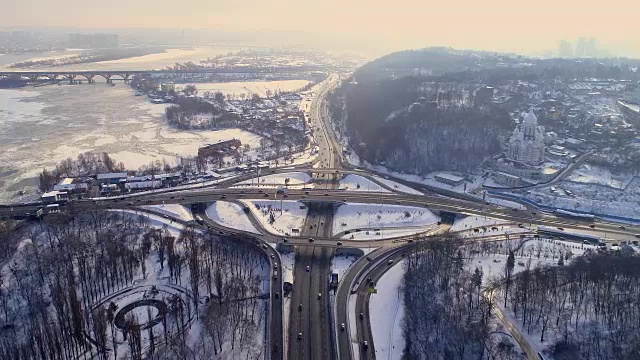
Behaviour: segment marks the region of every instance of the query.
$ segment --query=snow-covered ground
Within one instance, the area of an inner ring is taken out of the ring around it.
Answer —
[[[433,224],[440,220],[438,216],[426,209],[421,208],[397,205],[373,204],[348,203],[340,206],[334,214],[333,227],[333,234],[335,235],[344,231],[360,228],[365,229],[372,229],[388,227],[417,226],[424,226]]]
[[[169,216],[170,217],[179,219],[185,221],[190,221],[194,220],[193,216],[190,210],[185,206],[178,204],[166,204],[162,205],[154,205],[142,206],[142,208]]]
[[[627,185],[624,190],[612,187],[594,184],[581,183],[569,181],[563,181],[554,185],[556,191],[553,193],[551,187],[537,188],[526,192],[521,191],[519,192],[513,191],[519,196],[523,196],[539,204],[542,204],[571,211],[582,211],[620,216],[630,218],[640,219],[640,178],[636,175]]]
[[[261,222],[263,227],[268,231],[274,234],[288,236],[292,234],[292,229],[302,229],[307,213],[307,208],[303,203],[296,201],[264,200],[241,200],[241,202],[250,208],[253,215]]]
[[[606,168],[590,164],[583,164],[572,172],[567,179],[574,182],[585,183],[598,184],[618,189],[624,189],[631,181],[634,175],[630,174],[624,174],[614,175]]]
[[[310,175],[306,173],[302,172],[289,172],[291,173],[274,174],[262,176],[258,179],[257,177],[249,180],[247,180],[237,183],[237,185],[245,185],[264,186],[268,185],[273,186],[284,186],[287,184],[285,179],[289,179],[288,184],[291,185],[302,185],[311,183],[312,179]]]
[[[245,213],[240,205],[234,203],[223,201],[217,201],[207,207],[206,214],[210,219],[219,224],[228,227],[253,233],[260,234],[260,233],[253,225]]]
[[[423,193],[410,187],[404,185],[384,178],[376,176],[373,176],[373,178],[385,185],[397,191],[416,195],[423,195]]]
[[[529,227],[520,228],[516,226],[503,226],[497,225],[498,230],[493,230],[489,227],[486,231],[482,230],[475,232],[470,230],[458,232],[457,235],[463,238],[476,238],[489,236],[494,235],[503,235],[507,238],[517,238],[516,234],[522,233],[531,232],[535,231],[535,228],[527,228]]]
[[[339,189],[343,189],[351,191],[376,192],[391,192],[378,184],[363,176],[350,174],[342,178],[339,182]]]
[[[454,223],[450,229],[450,232],[462,231],[464,230],[476,228],[484,226],[492,226],[507,223],[505,220],[502,220],[484,217],[476,216],[467,216],[462,218],[458,216],[455,220]]]
[[[472,273],[476,267],[481,269],[483,272],[483,284],[487,284],[492,279],[503,275],[508,254],[492,254],[483,256],[475,257],[466,266]],[[545,258],[542,257],[538,259],[537,257],[520,256],[516,254],[515,259],[516,264],[513,270],[514,274],[525,270],[527,262],[531,259],[531,268],[547,265],[557,265],[557,259]],[[535,247],[535,244],[530,245]]]
[[[184,230],[184,226],[177,222],[170,219],[165,218],[161,216],[151,214],[144,212],[132,210],[124,209],[117,210],[107,210],[109,211],[126,213],[136,217],[141,216],[147,217],[147,222],[150,226],[160,228],[166,228],[173,237],[179,237],[180,233]]]
[[[490,196],[486,196],[485,201],[490,203],[493,204],[503,206],[514,209],[522,210],[526,210],[526,207],[516,202]]]
[[[559,256],[569,251],[573,254],[583,254],[572,246],[558,242],[539,240],[532,240],[526,242],[519,251],[515,251],[515,266],[513,270],[514,275],[525,270],[529,261],[531,269],[544,266],[557,266]],[[475,257],[464,266],[472,272],[477,268],[481,269],[483,274],[483,285],[486,286],[490,284],[491,280],[503,276],[508,255],[506,254],[491,254]],[[551,332],[547,336],[547,341],[543,344],[539,342],[540,336],[534,333],[529,334],[521,329],[521,322],[513,316],[511,309],[505,309],[502,298],[497,296],[495,306],[502,310],[509,321],[513,323],[520,331],[522,335],[535,351],[539,351],[553,342],[548,341],[553,338]]]
[[[356,240],[363,240],[384,239],[421,234],[427,232],[434,229],[435,225],[429,225],[431,226],[419,227],[388,228],[382,228],[378,231],[370,230],[365,230],[358,232],[353,232],[349,234],[344,234],[340,237],[343,239]]]
[[[348,269],[358,258],[355,256],[335,255],[332,260],[331,267],[332,273],[338,273],[338,281],[340,282]]]
[[[348,324],[347,328],[348,328],[351,339],[357,339],[357,329],[356,308],[357,294],[351,294],[348,299],[348,312],[347,310],[348,318]],[[356,342],[352,342],[352,353],[355,360],[360,360],[360,344]]]
[[[404,347],[404,339],[402,331],[402,320],[404,312],[403,303],[403,295],[400,289],[404,272],[403,264],[404,260],[402,260],[388,270],[378,281],[376,285],[377,293],[371,294],[369,308],[369,312],[376,357],[377,359],[400,360]]]

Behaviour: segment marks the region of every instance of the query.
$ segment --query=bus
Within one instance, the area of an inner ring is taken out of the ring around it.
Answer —
[[[580,219],[589,221],[593,221],[595,218],[595,216],[591,214],[586,214],[573,212],[561,209],[556,209],[555,211],[554,209],[554,214],[559,217],[564,217]]]

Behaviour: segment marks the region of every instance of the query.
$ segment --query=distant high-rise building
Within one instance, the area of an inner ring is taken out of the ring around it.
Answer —
[[[574,55],[577,57],[583,57],[585,56],[586,44],[586,38],[583,37],[578,39],[576,44],[575,51]]]
[[[598,52],[595,38],[590,38],[586,40],[585,47],[585,52],[584,56],[589,57],[596,57],[598,56]]]
[[[118,47],[119,43],[119,38],[117,34],[86,34],[70,33],[69,36],[69,46],[73,48],[91,49],[94,48],[114,48]]]
[[[563,57],[570,58],[574,56],[573,46],[571,42],[568,40],[563,40],[559,42],[558,55],[559,57]]]

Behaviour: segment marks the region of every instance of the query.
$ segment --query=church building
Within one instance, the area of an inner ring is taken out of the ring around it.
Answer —
[[[544,133],[544,127],[538,125],[538,119],[532,110],[524,118],[523,122],[516,127],[509,141],[507,156],[508,160],[531,166],[536,166],[543,163],[545,154]]]

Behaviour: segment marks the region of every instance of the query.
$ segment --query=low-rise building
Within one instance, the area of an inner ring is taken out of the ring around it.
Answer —
[[[47,192],[43,194],[42,193],[41,200],[43,203],[51,203],[68,200],[68,193],[63,191],[58,191],[54,190],[54,191]]]
[[[88,183],[81,182],[77,179],[71,178],[65,178],[58,184],[54,186],[53,190],[60,191],[78,192],[82,192],[87,191],[88,187]]]
[[[435,175],[435,180],[439,182],[447,184],[453,186],[457,186],[463,184],[465,180],[461,177],[441,172]]]
[[[127,177],[127,173],[125,172],[120,172],[118,173],[107,173],[99,174],[97,175],[97,179],[98,183],[103,184],[118,184],[122,182],[125,182]]]
[[[495,172],[492,177],[496,183],[497,182],[499,184],[511,187],[519,187],[522,185],[522,181],[521,177],[509,174],[502,172]]]
[[[158,188],[162,187],[162,181],[160,180],[148,180],[144,181],[132,182],[127,182],[125,185],[125,189],[151,189]]]

